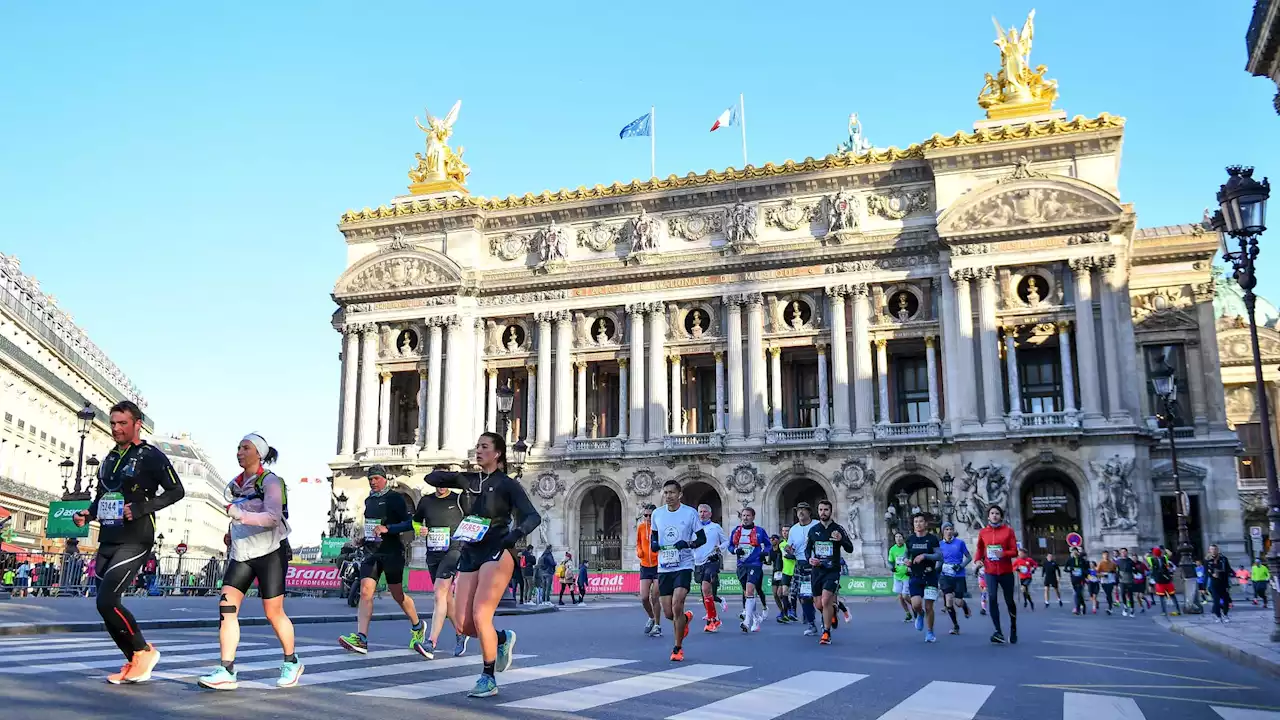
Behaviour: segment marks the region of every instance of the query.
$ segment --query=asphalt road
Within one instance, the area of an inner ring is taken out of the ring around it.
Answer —
[[[273,688],[280,650],[268,628],[246,628],[238,660],[242,689],[223,693],[198,689],[193,679],[217,663],[216,630],[157,631],[149,637],[164,654],[159,670],[169,674],[142,685],[114,687],[102,679],[120,665],[119,653],[104,635],[73,634],[0,639],[0,688],[4,718],[49,720],[95,718],[395,718],[447,716],[461,720],[584,717],[608,719],[769,720],[773,718],[903,720],[994,718],[1013,720],[1184,720],[1280,720],[1280,682],[1215,656],[1142,617],[1072,616],[1068,607],[1022,612],[1018,646],[991,646],[989,619],[974,614],[958,637],[945,634],[946,621],[939,617],[939,642],[927,645],[890,600],[852,602],[853,623],[841,625],[831,646],[821,648],[796,625],[770,624],[749,636],[728,625],[717,635],[702,634],[700,620],[686,644],[686,662],[670,663],[670,626],[662,640],[641,636],[643,616],[634,599],[600,601],[549,615],[503,618],[500,626],[518,631],[517,662],[498,678],[502,693],[494,699],[465,698],[479,670],[478,647],[454,660],[448,626],[435,662],[409,653],[407,622],[375,622],[368,658],[343,652],[335,638],[355,624],[298,625],[298,652],[307,667],[300,687],[284,690]],[[700,619],[702,606],[688,605]]]

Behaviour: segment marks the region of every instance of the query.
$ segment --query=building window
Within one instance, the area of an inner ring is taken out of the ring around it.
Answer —
[[[19,418],[17,425],[18,430],[20,431],[24,429],[25,427],[25,421],[20,419]]]
[[[7,424],[12,424],[13,420],[13,414],[6,412],[4,416],[5,422]]]
[[[1266,475],[1264,457],[1262,432],[1260,423],[1238,423],[1235,427],[1236,432],[1243,447],[1243,451],[1236,459],[1239,479],[1265,479]]]
[[[794,393],[793,416],[784,418],[785,427],[799,428],[818,427],[818,399],[817,366],[816,361],[797,361],[792,364],[792,375],[794,383]]]
[[[892,365],[895,369],[897,393],[897,421],[911,423],[928,422],[930,417],[927,363],[925,358],[916,356],[894,357]]]
[[[1022,413],[1042,413],[1061,412],[1064,407],[1060,360],[1060,355],[1058,349],[1042,349],[1020,350],[1015,354],[1018,359]]]
[[[34,438],[37,432],[37,430],[36,426],[32,425],[28,427],[29,433],[29,435]]]
[[[1178,427],[1189,425],[1188,409],[1192,407],[1192,402],[1186,367],[1185,347],[1181,344],[1168,344],[1164,345],[1148,345],[1143,348],[1145,365],[1148,379],[1166,370],[1170,366],[1174,371],[1177,393],[1177,403],[1179,410],[1173,424]],[[1155,395],[1149,383],[1147,383],[1148,402],[1153,414],[1163,413],[1163,401]]]
[[[42,431],[41,433],[40,431],[40,438],[42,442],[46,442],[48,438],[47,437],[47,433]]]

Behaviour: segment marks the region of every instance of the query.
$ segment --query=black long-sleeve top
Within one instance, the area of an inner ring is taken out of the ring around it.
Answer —
[[[97,519],[100,501],[106,493],[122,493],[125,504],[131,506],[132,520],[125,519],[119,524],[101,526],[99,544],[153,545],[155,529],[154,514],[184,498],[185,490],[170,461],[159,449],[143,441],[123,448],[115,447],[99,466],[96,491],[92,502],[87,510],[90,520]]]
[[[853,547],[851,538],[842,526],[835,522],[830,522],[824,525],[820,520],[808,530],[808,540],[805,551],[805,560],[807,561],[816,556],[819,543],[830,543],[830,555],[820,558],[822,568],[840,568],[841,550],[852,553]],[[842,538],[838,541],[833,541],[830,536],[838,531]],[[823,544],[824,552],[827,545]]]
[[[501,470],[490,473],[437,471],[430,472],[425,478],[426,483],[438,488],[443,487],[460,490],[462,494],[460,500],[463,513],[468,516],[475,516],[490,520],[490,527],[479,544],[487,548],[499,546],[506,548],[514,547],[520,540],[530,535],[541,523],[542,518],[521,485]],[[516,521],[515,527],[510,526],[513,513]]]

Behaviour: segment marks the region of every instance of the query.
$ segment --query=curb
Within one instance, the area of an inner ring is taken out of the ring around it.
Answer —
[[[1167,629],[1186,638],[1195,644],[1225,657],[1239,664],[1271,675],[1280,678],[1280,663],[1268,659],[1242,650],[1228,643],[1216,639],[1199,632],[1187,632],[1187,627],[1172,622],[1166,618],[1161,617],[1153,619],[1156,624],[1163,626]]]
[[[105,625],[99,621],[79,622],[19,623],[0,623],[0,637],[60,633],[105,632]],[[140,630],[215,628],[220,624],[218,619],[207,619],[178,618],[166,619],[137,620],[137,625]],[[320,624],[351,621],[354,609],[351,613],[336,615],[311,615],[289,616],[293,624]],[[533,608],[520,608],[498,607],[495,616],[515,616],[540,614],[558,611],[554,606],[540,606]],[[371,621],[386,621],[403,619],[403,612],[373,613]],[[264,617],[241,617],[240,626],[267,626],[270,622]]]

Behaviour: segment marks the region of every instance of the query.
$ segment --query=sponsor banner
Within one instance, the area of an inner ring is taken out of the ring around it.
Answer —
[[[285,581],[286,587],[314,589],[339,589],[341,585],[338,566],[321,566],[289,565]]]
[[[419,570],[411,569],[407,571],[407,591],[423,593],[434,591],[434,587],[428,570]]]
[[[55,501],[50,503],[45,533],[46,538],[79,538],[88,537],[90,532],[89,522],[82,527],[77,527],[74,522],[73,517],[76,513],[88,509],[91,501]]]
[[[348,541],[346,538],[336,537],[326,537],[322,539],[320,551],[320,557],[323,559],[334,559],[339,557],[342,549]]]
[[[638,571],[608,571],[604,572],[589,572],[587,594],[639,593],[640,580]],[[561,585],[559,578],[554,578],[553,583],[553,593],[558,595]]]
[[[639,593],[639,573],[635,571],[610,571],[589,573],[588,594]],[[892,577],[847,577],[841,577],[841,594],[859,596],[892,596]],[[720,573],[719,593],[721,597],[732,597],[742,594],[741,586],[735,573]],[[410,591],[429,591],[429,577],[424,580],[427,586],[419,589],[415,585],[413,573],[420,572],[425,576],[426,571],[410,571]],[[772,575],[765,572],[763,592],[772,595]],[[697,583],[692,583],[690,595],[701,595],[701,586]],[[560,582],[557,578],[553,584],[553,593],[559,594]]]
[[[870,596],[887,596],[892,595],[892,578],[886,577],[876,577],[872,578],[860,577],[842,577],[840,594],[845,595]]]

